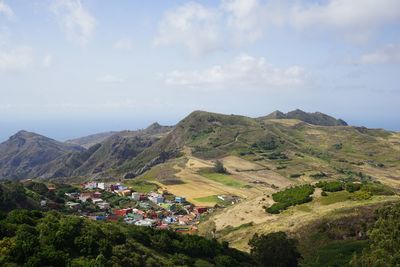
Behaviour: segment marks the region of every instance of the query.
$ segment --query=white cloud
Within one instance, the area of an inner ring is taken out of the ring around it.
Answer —
[[[261,38],[264,33],[266,20],[266,16],[267,16],[265,7],[261,5],[258,0],[223,0],[221,6],[223,11],[225,11],[227,17],[226,19],[226,23],[230,30],[232,30],[234,40],[239,44],[251,43]]]
[[[256,58],[246,55],[241,55],[229,64],[221,65],[216,65],[201,71],[173,71],[164,75],[164,80],[167,85],[173,85],[189,87],[209,89],[209,87],[214,87],[223,89],[236,87],[243,88],[258,88],[265,89],[278,87],[301,86],[306,84],[308,80],[308,73],[302,68],[297,66],[293,66],[286,68],[278,68],[266,62],[264,58]]]
[[[83,46],[87,44],[89,40],[93,37],[96,26],[96,20],[83,6],[80,0],[57,0],[51,7],[51,9],[57,16],[60,22],[60,24],[63,30],[67,35],[67,38],[71,41],[79,45]]]
[[[221,47],[221,34],[219,22],[219,16],[218,11],[212,8],[208,8],[196,2],[190,2],[171,10],[167,11],[164,15],[159,25],[158,34],[154,41],[154,45],[162,45],[179,44],[185,46],[193,55],[200,55],[212,51],[214,51]]]
[[[106,83],[124,83],[125,81],[126,80],[120,77],[115,75],[108,74],[106,75],[101,76],[96,79],[97,82]]]
[[[316,29],[321,33],[338,34],[354,41],[366,41],[381,27],[394,22],[400,22],[400,1],[396,0],[339,0],[311,1],[301,0],[297,1],[287,0],[272,0],[268,1],[252,0],[222,0],[222,6],[228,17],[228,25],[234,29],[234,34],[240,38],[239,40],[246,40],[250,43],[259,39],[264,35],[267,28],[281,25],[290,27],[300,31],[316,33]]]
[[[114,44],[114,48],[118,50],[132,50],[134,46],[132,41],[128,39],[119,39],[121,40],[117,40]]]
[[[45,55],[43,59],[42,64],[45,68],[51,67],[51,66],[53,63],[53,59],[52,55],[48,54],[46,55]]]
[[[396,21],[400,21],[400,1],[396,0],[330,0],[322,2],[315,2],[311,4],[297,4],[291,7],[290,15],[283,13],[281,15],[291,19],[290,23],[295,27],[299,29],[316,28],[323,30],[335,30],[357,40],[366,40],[378,28],[388,23]]]
[[[7,17],[7,19],[11,20],[15,18],[15,13],[13,11],[4,1],[0,0],[0,14],[2,14]]]
[[[34,61],[33,50],[30,46],[18,46],[14,48],[8,48],[4,46],[0,46],[0,71],[19,71],[27,68],[32,65]]]
[[[241,46],[253,43],[264,37],[269,29],[280,28],[286,30],[291,29],[304,34],[320,35],[325,33],[329,36],[343,38],[357,42],[366,42],[384,26],[400,22],[400,0],[331,0],[319,1],[297,0],[221,0],[220,5],[216,6],[208,6],[195,2],[186,3],[166,12],[160,22],[158,32],[154,44],[159,45],[166,45],[179,44],[190,50],[192,54],[199,55],[231,47],[233,44]]]
[[[374,52],[365,54],[360,57],[359,63],[364,64],[375,64],[396,63],[400,63],[400,45],[398,44],[390,44]]]

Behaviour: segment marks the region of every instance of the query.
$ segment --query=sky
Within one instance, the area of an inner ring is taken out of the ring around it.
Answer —
[[[59,140],[63,140],[103,131],[144,128],[153,122],[172,125],[194,110],[201,110],[258,117],[279,109],[285,112],[298,108],[309,112],[320,111],[345,120],[353,125],[400,131],[400,0],[234,0],[194,1],[162,0],[142,1],[120,0],[116,1],[86,0],[0,0],[0,142],[22,129],[36,132]]]

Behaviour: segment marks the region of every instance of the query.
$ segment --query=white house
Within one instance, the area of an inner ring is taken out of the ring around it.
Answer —
[[[101,183],[97,183],[97,188],[104,190],[105,190],[106,187],[104,182],[99,182]]]
[[[103,210],[108,209],[110,208],[110,204],[106,202],[101,202],[96,204],[99,208]]]
[[[149,194],[148,199],[154,203],[157,204],[163,203],[164,201],[164,197],[161,195],[153,192]]]
[[[135,222],[135,225],[140,226],[150,227],[154,225],[156,222],[155,220],[146,218],[147,219],[140,220]]]
[[[141,200],[140,199],[141,194],[138,192],[133,192],[131,197],[132,197],[133,200],[137,201]]]

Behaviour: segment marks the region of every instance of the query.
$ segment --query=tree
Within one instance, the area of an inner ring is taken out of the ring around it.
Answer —
[[[95,262],[95,266],[98,267],[103,267],[107,266],[107,260],[104,256],[103,254],[99,254],[96,258]]]
[[[214,164],[214,168],[215,172],[219,173],[223,173],[223,174],[227,173],[227,171],[222,162],[218,160],[216,160]]]
[[[400,235],[399,231],[400,227],[400,204],[396,204],[396,205],[383,208],[377,211],[378,219],[368,233],[370,241],[370,247],[364,250],[360,256],[353,258],[351,264],[354,266],[400,266]]]
[[[234,260],[234,259],[229,256],[225,255],[220,255],[222,256],[217,256],[215,259],[215,266],[220,267],[226,267],[237,266],[238,264],[238,262]]]
[[[288,237],[285,232],[276,232],[265,235],[261,235],[255,234],[249,242],[251,248],[250,253],[253,258],[260,266],[271,267],[294,267],[298,266],[298,262],[301,256],[297,248],[297,241]]]

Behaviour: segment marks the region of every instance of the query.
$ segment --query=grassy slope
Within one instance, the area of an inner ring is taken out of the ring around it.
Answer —
[[[180,171],[173,173],[184,183],[175,185],[160,184],[177,195],[186,195],[193,203],[211,205],[217,203],[216,195],[229,193],[238,195],[244,198],[242,202],[214,214],[200,226],[212,223],[221,234],[227,228],[235,230],[220,235],[219,239],[230,241],[235,248],[248,249],[247,241],[253,234],[281,230],[291,230],[323,216],[329,216],[338,210],[399,199],[395,196],[391,197],[378,196],[368,200],[360,201],[348,200],[345,192],[331,194],[326,198],[292,208],[279,215],[269,215],[264,212],[262,206],[271,204],[272,200],[267,196],[287,186],[318,181],[312,176],[322,172],[327,175],[321,179],[336,179],[350,177],[355,180],[374,179],[398,189],[400,178],[400,134],[384,131],[342,126],[328,127],[310,125],[297,120],[257,120],[240,116],[225,115],[202,112],[195,112],[178,124],[175,130],[152,147],[146,150],[145,157],[137,157],[143,161],[154,157],[162,151],[178,149],[185,155],[187,162],[179,166],[168,161],[162,165],[157,166],[142,176],[154,181],[163,172],[163,168]],[[227,177],[204,174],[199,170],[212,167],[213,161],[218,158],[222,160],[230,173]],[[275,139],[278,145],[272,149],[259,146],[260,141]],[[244,190],[228,184],[231,180],[243,184],[250,184],[251,188]],[[254,221],[254,226],[242,228],[238,226]],[[141,165],[139,161],[133,161],[130,168]],[[301,174],[296,178],[292,178],[294,174]],[[263,183],[254,184],[255,180]]]
[[[349,262],[354,254],[359,252],[368,245],[367,234],[367,230],[372,226],[375,221],[374,211],[385,204],[377,204],[369,206],[345,209],[339,211],[324,218],[318,219],[303,227],[300,227],[293,235],[299,242],[299,248],[303,256],[302,266],[348,266]]]
[[[205,171],[204,169],[199,171],[199,174],[204,177],[211,180],[225,185],[228,186],[240,188],[245,186],[245,184],[243,182],[236,180],[233,178],[228,174],[219,173],[211,172],[210,171],[206,169]]]
[[[322,198],[319,198],[310,203],[299,205],[288,209],[280,214],[276,215],[258,213],[258,218],[254,218],[249,212],[255,204],[254,202],[243,202],[228,208],[210,217],[208,221],[202,223],[199,228],[209,228],[211,223],[217,230],[217,236],[220,240],[224,240],[230,242],[231,246],[244,250],[248,250],[248,240],[256,233],[265,233],[277,231],[281,231],[296,232],[296,230],[316,220],[323,218],[331,218],[345,214],[345,210],[391,201],[400,201],[399,196],[375,196],[370,199],[356,201],[348,199],[328,205],[321,204]],[[242,224],[249,223],[254,222],[254,226],[244,229],[239,229],[225,234],[224,229],[232,227],[236,228]],[[342,194],[342,192],[330,193],[335,196]]]
[[[120,173],[137,170],[146,163],[160,155],[160,152],[182,151],[185,147],[189,147],[193,156],[203,159],[212,159],[235,155],[250,161],[256,161],[265,166],[275,169],[278,174],[288,178],[293,175],[302,174],[301,179],[307,179],[310,174],[321,171],[325,172],[334,178],[343,176],[338,170],[350,171],[355,173],[362,172],[372,176],[384,176],[384,182],[395,184],[394,180],[400,176],[397,163],[400,159],[400,145],[397,134],[379,130],[368,130],[342,126],[328,127],[311,125],[295,120],[259,120],[241,116],[219,114],[203,112],[194,112],[179,123],[172,132],[131,161],[126,162],[119,170]],[[258,147],[258,143],[272,139],[278,143],[277,147],[270,149]],[[277,169],[279,165],[285,168]]]

